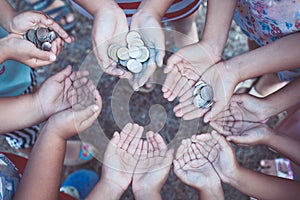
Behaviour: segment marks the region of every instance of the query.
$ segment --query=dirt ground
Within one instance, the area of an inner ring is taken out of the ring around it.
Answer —
[[[161,85],[157,84],[155,88],[151,93],[145,94],[137,92],[133,92],[126,81],[121,81],[114,77],[104,75],[97,81],[99,90],[103,100],[103,109],[98,121],[105,135],[110,138],[114,130],[120,130],[121,125],[127,123],[127,121],[115,122],[115,115],[111,105],[119,102],[114,102],[115,88],[122,84],[120,96],[131,92],[133,93],[130,97],[128,108],[123,108],[129,110],[130,116],[133,121],[142,125],[160,130],[161,134],[168,143],[176,141],[195,133],[188,131],[191,125],[197,125],[198,132],[205,132],[210,128],[205,124],[198,120],[186,123],[175,117],[172,109],[176,102],[169,102],[162,97]],[[73,65],[75,69],[82,68],[82,63],[90,54],[92,50],[91,36],[92,22],[86,18],[75,12],[78,19],[77,27],[70,33],[77,39],[74,43],[66,46],[65,50],[61,54],[56,62],[50,66],[46,66],[38,69],[39,76],[38,81],[40,82],[69,64]],[[279,156],[264,146],[246,147],[233,146],[240,164],[252,170],[257,170],[261,159],[272,158]],[[181,199],[198,199],[197,191],[185,185],[178,180],[171,170],[168,180],[162,190],[163,199],[168,199],[172,200]],[[223,58],[224,60],[247,51],[248,50],[246,37],[239,29],[233,22]],[[96,158],[89,163],[81,166],[73,167],[64,167],[63,179],[70,173],[80,168],[91,169],[99,173],[101,172],[101,163]],[[226,199],[234,200],[236,199],[241,200],[249,198],[230,186],[225,184],[223,186]],[[206,1],[197,14],[197,24],[200,36],[204,25],[205,17]],[[90,142],[97,146],[97,130],[90,128],[87,132],[88,137],[81,138]],[[11,0],[16,7],[20,10],[28,9],[22,0]],[[130,188],[123,194],[122,199],[134,199]],[[167,34],[167,46],[169,49],[173,47],[172,34]],[[270,122],[271,127],[276,123],[278,117],[274,117]],[[172,28],[167,24],[165,24],[167,32],[172,33]],[[9,149],[2,138],[1,143],[2,148]],[[158,71],[158,79],[163,81],[163,76]],[[154,120],[157,119],[165,119],[163,124],[159,124],[161,120]],[[90,64],[97,65],[95,61],[90,61]],[[157,126],[152,126],[155,121]],[[118,109],[122,110],[121,105]],[[152,112],[150,108],[154,108]]]

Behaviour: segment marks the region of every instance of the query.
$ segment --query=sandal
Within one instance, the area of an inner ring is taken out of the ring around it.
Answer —
[[[67,194],[73,197],[78,200],[85,199],[95,186],[99,180],[99,177],[94,171],[83,169],[74,172],[69,175],[63,183],[61,187],[60,188],[60,192],[66,193]]]
[[[60,0],[62,1],[66,4],[46,11],[44,13],[50,16],[55,16],[52,18],[62,26],[64,30],[69,31],[71,31],[75,26],[78,20],[76,19],[75,19],[71,22],[67,22],[66,20],[66,24],[63,24],[59,23],[61,19],[67,16],[68,14],[73,13],[72,9],[71,8],[66,1],[67,0]],[[37,2],[33,3],[30,2],[30,0],[25,0],[26,4],[32,9],[38,11],[42,11],[46,9],[50,6],[56,1],[54,0],[38,0]]]
[[[70,140],[72,141],[67,141],[67,148],[65,156],[64,165],[67,166],[75,166],[84,164],[92,160],[95,152],[95,147],[92,145],[88,143],[80,142],[82,141]],[[76,156],[74,152],[78,151],[76,152],[78,152]],[[80,145],[80,150],[78,150],[78,149]]]

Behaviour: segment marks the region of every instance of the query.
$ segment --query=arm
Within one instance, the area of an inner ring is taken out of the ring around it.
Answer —
[[[263,74],[278,72],[279,71],[291,69],[299,67],[300,61],[299,53],[300,39],[300,33],[295,33],[284,37],[272,43],[254,50],[235,57],[229,60],[224,62],[227,69],[233,73],[238,77],[238,82],[251,78],[259,76]]]
[[[60,183],[62,169],[66,144],[66,140],[59,137],[46,125],[38,138],[38,139],[31,154],[23,176],[15,196],[14,195],[14,200],[23,200],[35,198],[36,199],[45,199],[46,196],[48,200],[49,199],[57,199]]]
[[[298,104],[299,104],[300,96],[299,90],[300,82],[300,78],[297,78],[286,86],[272,94],[263,99],[262,100],[262,104],[263,112],[266,117],[264,118],[267,118],[271,116],[273,116],[285,110]]]
[[[250,196],[254,197],[258,199],[268,199],[272,200],[281,199],[294,199],[300,195],[299,186],[300,188],[300,183],[291,180],[265,175],[261,173],[255,172],[245,168],[241,167],[236,169],[234,175],[231,176],[228,181],[224,181],[242,192]],[[290,192],[283,192],[288,191]]]
[[[167,0],[163,1],[157,0],[143,0],[140,4],[135,15],[143,14],[147,13],[148,15],[153,16],[159,20],[163,19],[162,18],[165,14],[167,10],[174,1],[175,0]]]
[[[16,14],[16,12],[12,7],[7,1],[8,0],[2,0],[0,3],[0,25],[4,27],[9,33],[10,31],[11,23],[13,18]]]
[[[202,38],[200,42],[206,44],[205,46],[208,48],[211,48],[213,55],[211,55],[216,57],[220,60],[223,51],[225,47],[233,16],[236,5],[237,0],[227,0],[223,1],[213,0],[208,0],[206,19],[204,28]]]
[[[100,0],[94,1],[96,0],[75,0],[73,1],[79,4],[79,5],[85,9],[92,15],[95,17],[96,14],[102,9],[106,9],[108,6],[119,7],[115,1],[113,0]]]

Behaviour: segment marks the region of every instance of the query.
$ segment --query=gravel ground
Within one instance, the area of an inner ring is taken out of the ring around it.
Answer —
[[[131,120],[144,126],[148,129],[156,130],[160,132],[167,142],[177,145],[181,138],[187,137],[197,132],[205,132],[210,128],[198,120],[194,121],[184,122],[174,116],[172,109],[176,102],[171,103],[165,100],[162,96],[160,84],[164,78],[161,72],[157,71],[157,84],[155,88],[151,93],[146,94],[135,92],[134,94],[127,82],[104,74],[100,79],[95,79],[99,90],[103,99],[103,109],[98,121],[107,138],[111,137],[113,131],[118,130],[125,124]],[[43,67],[38,69],[39,77],[38,81],[41,82],[46,78],[55,73],[70,63],[76,68],[82,68],[82,64],[88,60],[93,74],[98,72],[93,70],[98,69],[96,61],[91,56],[92,47],[91,38],[92,21],[89,20],[76,13],[79,20],[75,29],[70,33],[77,39],[74,43],[66,46],[65,50],[59,56],[58,61],[49,66]],[[238,161],[242,165],[255,171],[258,167],[258,163],[262,159],[279,156],[264,146],[247,147],[240,147],[234,146]],[[171,171],[168,179],[162,191],[163,199],[199,199],[195,190],[181,183]],[[233,22],[230,32],[226,47],[224,51],[223,60],[248,51],[246,35],[242,34],[239,28]],[[93,127],[84,133],[81,139],[90,142],[96,146],[102,145],[104,147],[99,131]],[[64,167],[63,177],[80,168],[92,169],[100,174],[101,170],[101,162],[95,159],[88,164],[77,167]],[[225,184],[223,186],[226,199],[238,199],[240,200],[249,198],[230,186]],[[206,1],[198,12],[197,20],[198,30],[200,36],[204,25],[205,17]],[[169,50],[173,45],[172,36],[172,28],[166,24],[167,46]],[[115,95],[124,95],[128,97],[129,105],[122,106],[122,102],[119,102]],[[22,0],[10,0],[21,10],[27,9]],[[134,199],[130,187],[124,194],[121,199]],[[269,123],[272,125],[276,124],[277,119],[276,117]],[[7,150],[9,150],[3,140],[1,140],[2,146]],[[123,119],[128,116],[129,121],[118,121],[118,119]],[[111,104],[120,105],[116,111]],[[119,118],[113,114],[116,112],[121,115],[126,114]]]

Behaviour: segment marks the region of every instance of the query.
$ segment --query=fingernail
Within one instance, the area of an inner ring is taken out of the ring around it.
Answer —
[[[118,134],[116,131],[113,135],[113,137],[116,137]]]
[[[228,141],[231,141],[231,138],[230,137],[226,137],[227,142]]]
[[[265,165],[265,161],[263,160],[261,160],[260,163],[260,165],[264,166]]]
[[[56,56],[54,54],[50,54],[50,61],[52,62],[56,61]]]
[[[95,105],[92,107],[92,109],[94,113],[98,111],[99,110],[99,106]]]

